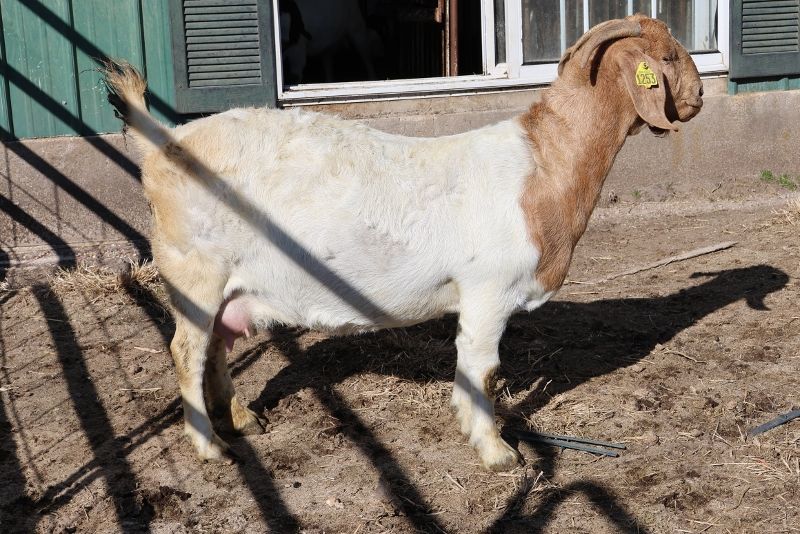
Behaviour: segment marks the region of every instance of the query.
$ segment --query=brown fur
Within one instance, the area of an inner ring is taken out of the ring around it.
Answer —
[[[682,101],[695,102],[701,85],[696,69],[683,48],[671,37],[663,23],[637,15],[628,19],[641,23],[641,37],[631,37],[608,44],[599,42],[595,59],[584,69],[578,61],[562,60],[563,74],[544,95],[520,120],[530,142],[536,167],[526,183],[520,202],[525,215],[530,239],[541,253],[535,276],[546,291],[555,291],[561,286],[567,274],[575,246],[585,230],[607,175],[628,134],[643,123],[643,118],[656,127],[670,126],[671,120],[689,120],[699,109],[689,109]],[[638,61],[647,61],[662,79],[659,86],[647,90],[630,83]],[[666,111],[673,103],[678,115],[673,118],[666,117]],[[672,95],[666,95],[665,77]],[[671,59],[661,65],[663,58]]]
[[[497,369],[496,367],[489,370],[484,377],[483,389],[486,397],[491,400],[495,399],[497,395],[497,384],[498,380],[497,375]]]

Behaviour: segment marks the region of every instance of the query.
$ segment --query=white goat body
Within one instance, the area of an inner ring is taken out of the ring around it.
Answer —
[[[218,425],[243,433],[264,431],[258,417],[238,400],[228,372],[224,348],[255,324],[266,328],[277,322],[336,332],[358,332],[412,324],[450,312],[459,313],[458,354],[452,402],[461,428],[488,468],[504,470],[518,461],[518,453],[501,439],[494,420],[493,392],[499,341],[509,316],[519,309],[532,309],[549,299],[565,278],[575,244],[583,233],[613,160],[627,136],[645,123],[656,129],[674,129],[673,120],[689,121],[702,107],[702,85],[690,57],[661,23],[640,15],[595,26],[564,54],[557,82],[530,111],[519,118],[458,135],[433,139],[398,137],[330,116],[299,111],[233,110],[169,130],[158,124],[144,107],[144,81],[129,65],[110,64],[105,74],[112,103],[119,109],[143,150],[143,183],[154,213],[153,251],[175,308],[176,332],[171,344],[183,400],[185,430],[201,458],[216,461],[230,450],[214,431],[208,413],[222,415]],[[660,83],[637,86],[634,75],[645,63]],[[591,62],[594,51],[603,48],[602,60]]]
[[[186,228],[199,255],[225,262],[230,273],[223,296],[259,326],[268,327],[275,322],[331,331],[361,331],[412,324],[459,310],[459,288],[491,282],[504,290],[508,304],[516,310],[544,296],[533,277],[538,253],[528,237],[522,212],[517,208],[524,183],[534,166],[526,136],[518,121],[508,121],[459,135],[437,138],[411,138],[387,134],[350,121],[315,113],[239,109],[196,121],[174,130],[175,141],[205,161],[201,147],[213,145],[221,157],[206,162],[211,172],[217,174],[234,193],[246,199],[293,240],[288,243],[262,228],[242,224],[243,220],[256,220],[260,214],[242,215],[220,202],[215,193],[198,183],[186,182],[172,204],[185,212],[174,215]],[[321,280],[287,253],[287,247],[319,260],[333,276]],[[372,306],[353,304],[363,298]],[[330,286],[343,285],[337,295]]]

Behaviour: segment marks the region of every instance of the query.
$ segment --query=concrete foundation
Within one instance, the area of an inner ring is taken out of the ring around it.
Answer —
[[[50,138],[4,144],[0,170],[0,268],[8,281],[18,283],[40,275],[42,268],[90,263],[118,266],[129,258],[134,260],[148,256],[149,209],[140,187],[135,153],[120,134],[86,138]],[[727,96],[725,78],[705,79],[705,107],[699,116],[676,132],[659,139],[646,130],[628,140],[617,159],[605,189],[623,195],[646,192],[653,201],[669,197],[684,198],[702,195],[733,180],[758,182],[758,175],[764,170],[798,176],[800,166],[800,90]],[[496,93],[310,106],[306,107],[360,120],[378,129],[408,135],[438,136],[456,133],[502,120],[520,113],[540,96],[540,89]]]

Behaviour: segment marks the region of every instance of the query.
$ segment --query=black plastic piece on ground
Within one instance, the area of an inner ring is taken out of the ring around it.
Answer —
[[[536,432],[512,430],[511,433],[523,441],[533,441],[555,446],[587,452],[595,454],[613,457],[618,457],[619,453],[615,451],[597,447],[589,446],[592,445],[616,449],[626,449],[626,445],[620,444],[588,439],[572,436],[558,435]]]
[[[800,417],[800,410],[793,410],[757,427],[750,430],[748,435],[755,436],[765,432],[783,424],[793,419]]]

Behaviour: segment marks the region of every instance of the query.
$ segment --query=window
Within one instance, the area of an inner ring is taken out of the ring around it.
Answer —
[[[509,60],[509,68],[512,72],[519,67],[519,79],[537,82],[547,82],[555,79],[555,65],[565,50],[583,33],[593,26],[603,21],[626,16],[638,12],[662,20],[670,27],[673,34],[691,53],[701,72],[719,72],[727,70],[727,29],[728,13],[727,2],[714,0],[513,0],[506,4],[520,4],[520,16],[519,23],[512,17],[506,17],[505,24],[519,24],[522,29],[522,50]]]
[[[606,20],[624,17],[636,13],[644,13],[664,21],[669,25],[674,35],[688,50],[696,51],[716,50],[716,38],[713,32],[711,4],[716,4],[716,0],[694,1],[688,0],[667,2],[646,0],[599,1],[595,0],[522,0],[522,14],[523,60],[524,64],[558,61],[565,49],[591,27]]]
[[[665,21],[679,41],[691,52],[701,73],[727,72],[728,2],[715,0],[272,0],[274,6],[279,98],[291,102],[315,102],[328,99],[348,100],[549,83],[555,79],[558,61],[565,49],[590,27],[602,21],[641,12]],[[338,39],[336,47],[328,46]]]

